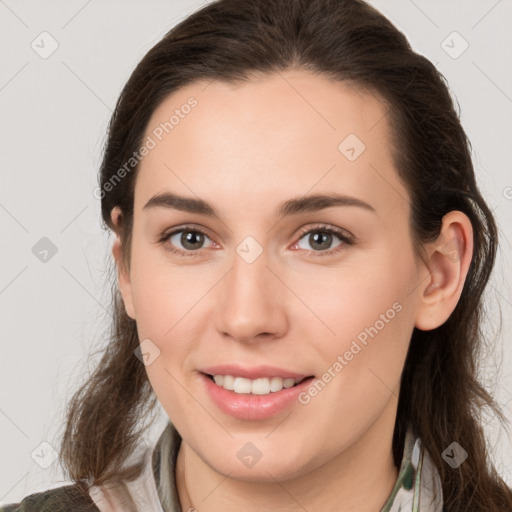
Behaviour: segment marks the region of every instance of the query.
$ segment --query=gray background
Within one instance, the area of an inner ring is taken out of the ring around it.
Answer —
[[[66,401],[96,359],[87,364],[85,357],[105,341],[110,295],[106,270],[111,240],[100,228],[100,202],[93,195],[107,121],[122,87],[135,65],[166,31],[205,2],[195,1],[102,1],[96,0],[38,1],[0,0],[0,46],[3,50],[0,69],[1,153],[0,221],[2,232],[2,263],[0,267],[0,293],[2,354],[0,372],[0,503],[13,502],[30,493],[65,484],[58,463],[51,464],[53,448],[57,449]],[[406,34],[415,50],[427,56],[446,77],[461,109],[461,119],[473,145],[473,155],[480,185],[501,227],[501,248],[488,296],[488,332],[492,342],[482,369],[482,379],[505,408],[508,419],[512,419],[511,281],[512,165],[512,0],[447,1],[405,0],[374,0],[370,1]],[[490,417],[486,429],[493,446],[495,461],[508,483],[512,485],[512,452],[510,436]],[[57,249],[56,255],[49,252],[45,263],[32,250],[46,236]],[[58,44],[56,51],[45,59],[38,52],[51,50],[51,36],[39,36],[46,30]],[[150,431],[149,442],[158,434],[166,416],[162,409],[155,429]],[[455,59],[464,42],[451,34],[456,30],[470,46]],[[498,335],[495,327],[502,307],[502,332]]]

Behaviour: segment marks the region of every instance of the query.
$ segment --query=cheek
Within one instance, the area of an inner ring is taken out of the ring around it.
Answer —
[[[338,374],[344,373],[346,381],[348,386],[351,379],[360,382],[362,390],[380,377],[393,388],[402,370],[414,323],[414,294],[410,293],[413,288],[414,274],[414,265],[411,253],[395,256],[390,249],[377,255],[373,253],[371,260],[359,267],[332,274],[327,279],[321,278],[315,280],[315,296],[318,297],[313,307],[324,324],[328,326],[331,332],[326,336],[311,338],[318,340],[317,349],[324,366],[323,370]],[[308,280],[303,286],[304,293],[308,293],[308,303],[312,293],[307,291],[312,282]]]
[[[319,431],[330,429],[332,424],[342,425],[332,441],[334,450],[339,442],[350,438],[374,423],[381,414],[395,403],[399,393],[400,380],[413,326],[413,310],[396,289],[390,291],[385,285],[381,288],[375,286],[368,290],[354,290],[329,304],[329,309],[324,311],[324,319],[337,334],[321,341],[317,336],[316,352],[317,360],[317,380],[301,398],[306,410],[314,411]]]
[[[201,291],[200,281],[197,276],[193,276],[192,266],[187,270],[171,264],[163,248],[148,247],[148,248],[139,247],[133,251],[131,283],[132,293],[138,328],[144,332],[145,337],[153,337],[158,340],[164,338],[178,321],[182,318],[197,300],[197,296]]]
[[[210,270],[193,265],[180,267],[170,263],[163,251],[153,249],[145,251],[140,249],[133,254],[132,277],[132,293],[136,315],[138,335],[140,340],[150,340],[150,347],[155,346],[155,351],[159,353],[158,361],[147,367],[149,379],[155,382],[155,388],[162,386],[168,387],[178,385],[170,374],[178,378],[178,373],[183,373],[184,368],[190,368],[189,355],[195,351],[201,337],[201,322],[205,313],[204,305],[208,302],[208,293],[219,277]]]

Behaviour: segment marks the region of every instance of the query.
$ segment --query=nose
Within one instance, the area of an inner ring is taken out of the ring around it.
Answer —
[[[254,261],[249,263],[236,253],[233,259],[233,265],[220,284],[217,297],[218,305],[215,310],[216,314],[216,328],[222,336],[231,338],[243,343],[254,343],[278,338],[284,335],[288,326],[288,319],[286,311],[286,288],[282,281],[276,277],[276,270],[269,267],[269,261],[264,252]]]

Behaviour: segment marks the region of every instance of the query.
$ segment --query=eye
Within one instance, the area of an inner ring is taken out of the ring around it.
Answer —
[[[334,228],[324,225],[320,225],[303,231],[299,234],[300,238],[298,242],[294,244],[293,248],[297,247],[308,250],[312,256],[322,256],[331,255],[340,251],[348,246],[353,244],[352,238],[339,228]],[[332,248],[332,244],[334,239],[338,239],[339,243]],[[313,249],[303,246],[309,244]]]
[[[193,257],[199,255],[199,250],[202,249],[205,239],[211,240],[205,232],[197,228],[190,226],[185,226],[164,234],[160,240],[160,242],[164,243],[166,249],[175,254],[187,257]]]

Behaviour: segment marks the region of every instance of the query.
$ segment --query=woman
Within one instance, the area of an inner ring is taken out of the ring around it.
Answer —
[[[493,266],[497,244],[497,225],[476,184],[469,146],[442,76],[427,59],[413,52],[404,36],[385,17],[360,0],[221,0],[210,4],[178,24],[142,59],[123,90],[110,123],[98,188],[104,222],[116,236],[112,249],[117,271],[113,309],[113,338],[91,379],[71,400],[60,456],[74,484],[30,496],[1,510],[102,510],[214,511],[221,510],[495,511],[512,510],[512,494],[490,463],[478,412],[488,406],[504,421],[500,408],[475,377],[475,358],[482,341],[480,330],[482,295]],[[143,422],[159,403],[171,420],[154,447],[140,447]]]

